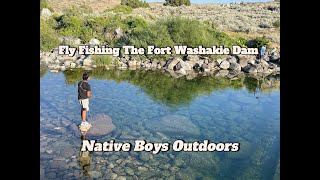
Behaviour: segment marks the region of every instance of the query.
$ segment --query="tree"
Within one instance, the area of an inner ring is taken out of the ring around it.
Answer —
[[[167,1],[163,4],[166,6],[168,5],[173,6],[179,6],[183,5],[190,6],[191,5],[190,0],[164,0]]]

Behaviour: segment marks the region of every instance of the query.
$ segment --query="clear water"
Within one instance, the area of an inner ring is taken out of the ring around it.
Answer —
[[[194,80],[174,79],[160,72],[143,71],[95,70],[92,74],[91,84],[93,97],[90,102],[91,111],[88,117],[93,117],[98,114],[105,114],[111,117],[116,129],[112,132],[102,137],[98,137],[97,141],[104,142],[113,139],[117,142],[132,142],[137,139],[144,139],[148,142],[167,142],[171,143],[178,139],[182,139],[187,142],[202,141],[207,138],[211,142],[240,142],[240,152],[175,152],[171,150],[157,154],[145,152],[91,152],[87,158],[81,157],[80,151],[81,143],[80,134],[77,126],[80,122],[80,116],[76,84],[81,78],[82,71],[69,71],[62,73],[41,72],[40,85],[40,153],[40,173],[43,179],[112,179],[116,177],[130,179],[261,179],[266,180],[280,178],[277,168],[279,164],[280,112],[280,100],[279,85],[272,88],[263,88],[263,84],[269,80],[259,81],[248,78],[231,81],[227,79],[219,79],[211,77],[202,77]],[[161,124],[165,118],[181,119],[168,124]]]

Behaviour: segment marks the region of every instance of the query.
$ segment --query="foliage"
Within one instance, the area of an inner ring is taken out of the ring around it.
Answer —
[[[190,6],[191,5],[190,0],[164,0],[167,1],[163,4],[166,6],[168,5],[173,6],[179,6],[183,5]]]
[[[280,26],[280,20],[275,20],[277,21],[273,22],[273,26],[276,28],[279,28]]]
[[[117,13],[121,12],[122,13],[127,14],[131,13],[133,9],[132,8],[132,7],[124,5],[118,5],[110,9],[106,9],[104,12],[112,12],[110,11]]]
[[[97,66],[103,66],[110,65],[112,63],[112,59],[111,55],[92,55],[93,61],[94,59],[94,64]]]
[[[133,8],[137,8],[141,7],[145,8],[149,7],[149,5],[146,1],[134,0],[121,0],[121,5],[125,5],[130,7]]]
[[[259,49],[264,45],[266,45],[266,47],[269,47],[270,42],[269,38],[268,40],[265,36],[261,37],[258,37],[252,40],[247,41],[246,46],[250,48],[259,48]]]
[[[59,41],[58,36],[56,32],[48,22],[42,19],[40,19],[40,50],[45,51],[49,51],[58,46],[60,42]]]

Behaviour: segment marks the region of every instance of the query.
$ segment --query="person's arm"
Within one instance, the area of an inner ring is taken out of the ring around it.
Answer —
[[[91,91],[87,91],[87,95],[90,99],[92,96],[91,95]]]

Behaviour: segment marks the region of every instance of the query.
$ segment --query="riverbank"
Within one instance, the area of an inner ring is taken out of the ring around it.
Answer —
[[[166,59],[142,59],[138,56],[129,56],[127,55],[119,57],[114,57],[106,55],[100,55],[110,58],[108,64],[109,65],[103,65],[106,69],[115,68],[125,70],[134,70],[138,69],[153,70],[160,70],[169,73],[172,77],[177,78],[184,76],[188,79],[192,79],[198,76],[217,76],[226,77],[233,79],[249,75],[256,78],[280,74],[280,55],[274,51],[270,51],[268,55],[260,62],[255,55],[232,55],[217,56],[214,58],[198,55],[187,55],[183,57],[170,57]],[[58,55],[58,50],[57,48],[50,52],[40,52],[40,68],[47,68],[52,72],[64,71],[68,69],[78,69],[91,70],[99,66],[97,60],[96,55],[80,55],[78,54],[72,57],[65,55]]]

